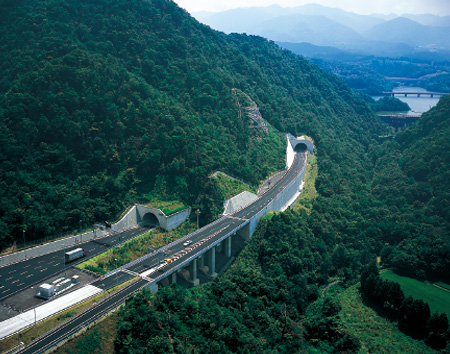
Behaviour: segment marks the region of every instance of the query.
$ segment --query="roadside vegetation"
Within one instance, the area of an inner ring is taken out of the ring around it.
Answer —
[[[185,209],[188,208],[182,201],[176,200],[164,201],[158,198],[154,197],[148,202],[144,204],[146,205],[146,206],[159,209],[167,216],[168,216]]]
[[[148,231],[148,232],[109,250],[78,265],[79,268],[88,270],[98,274],[104,274],[144,256],[155,250],[167,245],[191,233],[196,230],[195,222],[188,220],[175,229],[170,231],[164,231],[158,228]]]

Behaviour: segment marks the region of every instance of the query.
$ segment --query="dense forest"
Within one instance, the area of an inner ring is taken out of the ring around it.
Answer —
[[[295,352],[325,353],[354,352],[365,345],[340,327],[340,304],[324,290],[337,282],[343,287],[357,283],[365,267],[381,256],[381,264],[417,278],[449,280],[449,141],[450,97],[443,97],[438,105],[392,142],[378,143],[377,137],[384,127],[364,101],[336,76],[260,37],[220,33],[200,24],[169,0],[41,0],[1,1],[0,24],[1,36],[0,121],[2,132],[0,143],[0,244],[3,248],[18,240],[24,228],[30,240],[92,222],[109,219],[134,199],[177,198],[202,208],[203,223],[213,218],[221,202],[215,181],[207,176],[218,169],[256,185],[268,174],[284,167],[285,132],[313,137],[319,172],[316,184],[318,195],[307,210],[287,211],[262,221],[248,246],[227,273],[212,283],[190,291],[175,287],[162,288],[156,295],[142,292],[120,309],[116,352],[288,353]],[[272,126],[267,134],[250,129],[248,120],[239,111],[232,89],[246,93],[259,107],[263,117]]]
[[[20,2],[3,0],[0,18],[1,39],[0,122],[2,130],[0,166],[1,174],[0,246],[8,246],[26,231],[27,241],[78,227],[81,220],[84,225],[113,218],[127,203],[155,195],[169,198],[174,195],[188,204],[198,203],[206,209],[201,216],[206,219],[213,217],[208,210],[214,199],[214,186],[208,185],[207,174],[218,169],[230,172],[256,185],[270,172],[283,167],[284,139],[276,136],[260,137],[250,128],[246,118],[241,119],[231,89],[236,88],[249,95],[259,106],[264,118],[281,132],[310,133],[321,146],[324,131],[341,140],[334,131],[350,124],[349,137],[366,145],[371,141],[367,131],[374,131],[377,124],[367,107],[343,84],[306,61],[261,38],[236,35],[227,37],[198,23],[170,1],[117,1],[25,0]]]

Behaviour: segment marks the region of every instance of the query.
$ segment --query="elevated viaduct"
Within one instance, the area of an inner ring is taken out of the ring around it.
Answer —
[[[176,283],[179,275],[194,286],[199,284],[199,270],[210,278],[217,277],[216,261],[217,252],[229,259],[232,254],[232,246],[236,238],[241,238],[246,241],[250,240],[260,219],[269,212],[283,210],[294,202],[302,183],[305,171],[307,155],[313,151],[313,144],[305,139],[288,136],[287,141],[286,168],[284,175],[257,199],[250,204],[231,214],[226,215],[214,222],[179,240],[153,253],[114,271],[110,275],[124,271],[133,273],[148,281],[148,286],[153,292],[157,291],[159,283]]]

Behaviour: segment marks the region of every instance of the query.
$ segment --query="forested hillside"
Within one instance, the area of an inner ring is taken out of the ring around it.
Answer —
[[[385,214],[385,221],[377,225],[374,234],[378,233],[386,244],[381,254],[383,263],[396,268],[398,272],[421,279],[450,281],[450,204],[450,96],[447,95],[440,100],[437,106],[425,114],[417,123],[397,136],[396,142],[379,147],[372,152],[374,158],[381,156],[377,162],[372,191],[379,206],[376,210]]]
[[[350,182],[351,169],[361,171],[363,184],[368,179],[363,152],[373,139],[377,124],[367,107],[341,82],[304,60],[261,38],[237,35],[227,36],[198,23],[170,1],[114,0],[29,0],[13,1],[1,1],[0,23],[0,121],[2,133],[0,140],[0,247],[8,246],[25,232],[27,240],[39,238],[95,222],[113,218],[128,202],[157,195],[162,198],[175,196],[192,205],[198,203],[205,209],[201,215],[206,219],[212,217],[210,207],[216,203],[214,182],[207,179],[209,173],[218,169],[230,172],[251,183],[257,183],[273,170],[282,168],[285,143],[282,136],[272,129],[269,137],[249,129],[248,119],[240,119],[232,89],[236,88],[248,94],[260,107],[263,117],[281,132],[306,133],[314,138],[319,152],[324,155],[322,181],[331,176],[339,186],[329,187],[321,182],[320,187],[324,194],[336,193]],[[341,172],[341,165],[346,165],[346,172]]]

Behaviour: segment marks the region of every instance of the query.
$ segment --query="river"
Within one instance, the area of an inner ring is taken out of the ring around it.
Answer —
[[[406,103],[410,106],[410,111],[405,114],[409,115],[416,116],[421,114],[429,110],[433,107],[436,106],[440,98],[441,97],[433,97],[425,96],[417,97],[417,95],[409,95],[405,98],[404,95],[399,95],[403,92],[429,92],[425,89],[420,87],[400,86],[393,89],[393,92],[400,93],[395,97]],[[376,100],[380,99],[381,97],[377,96],[372,98]]]

